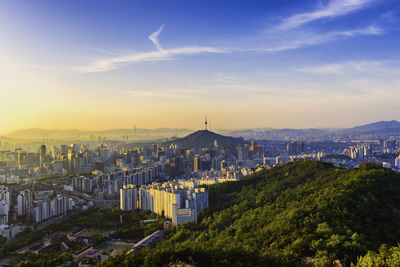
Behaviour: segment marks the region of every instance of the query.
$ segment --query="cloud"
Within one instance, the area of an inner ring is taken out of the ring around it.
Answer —
[[[289,50],[298,49],[315,45],[321,44],[340,39],[352,37],[356,36],[369,35],[381,35],[385,32],[381,28],[373,25],[367,27],[353,30],[341,31],[336,31],[323,34],[304,33],[294,37],[294,39],[292,35],[289,39],[285,40],[281,40],[279,44],[265,48],[259,49],[264,51],[273,52],[277,52]]]
[[[165,26],[165,24],[164,24],[162,25],[161,25],[159,29],[157,31],[153,33],[148,37],[154,44],[159,51],[162,51],[163,49],[160,44],[159,41],[158,37],[160,33],[161,33]]]
[[[274,29],[279,30],[286,30],[296,28],[303,25],[313,21],[325,18],[329,18],[346,15],[353,12],[363,9],[369,6],[369,5],[376,0],[331,0],[326,6],[311,12],[307,12],[294,15],[286,19],[279,25]]]
[[[221,73],[216,73],[214,74],[218,77],[217,80],[219,82],[234,82],[243,81],[235,76],[227,74]]]
[[[298,69],[297,71],[310,74],[325,75],[336,75],[352,77],[360,76],[375,77],[388,78],[392,77],[396,77],[400,75],[400,61],[348,61],[346,62],[342,62],[322,65],[305,68]]]
[[[159,40],[159,36],[163,30],[166,24],[162,24],[158,30],[149,35],[149,39],[154,45],[158,49],[154,51],[129,53],[95,60],[89,64],[76,67],[74,69],[83,73],[102,72],[117,69],[120,65],[139,62],[155,62],[173,60],[179,56],[192,55],[207,53],[247,52],[278,52],[297,49],[322,44],[341,39],[357,36],[378,35],[382,35],[384,32],[380,27],[373,25],[363,28],[350,30],[336,31],[321,34],[310,32],[298,31],[296,32],[290,31],[285,34],[281,32],[277,32],[255,38],[253,41],[249,42],[249,46],[234,47],[224,46],[224,48],[220,48],[209,46],[192,46],[167,49],[162,47]],[[369,1],[366,0],[343,1],[352,2],[352,6]],[[234,80],[219,75],[219,80]],[[336,0],[330,3],[342,3],[342,1]],[[242,40],[236,40],[237,43],[246,43]],[[258,46],[253,46],[254,43],[258,43]],[[264,42],[268,45],[263,45]]]
[[[167,90],[148,91],[150,90],[129,91],[125,91],[125,92],[129,97],[136,98],[150,98],[155,99],[153,98],[170,99],[192,99],[196,97],[196,94],[194,94],[195,90],[185,89],[165,89]]]
[[[194,55],[204,53],[226,53],[222,49],[214,47],[206,46],[197,46],[181,47],[170,49],[165,49],[161,47],[158,37],[164,27],[164,23],[158,30],[150,35],[149,38],[155,45],[157,49],[156,51],[146,52],[141,52],[128,54],[97,60],[88,65],[80,66],[74,68],[78,71],[84,73],[99,72],[108,71],[114,69],[116,69],[119,65],[124,64],[139,62],[160,61],[173,60],[176,56],[187,55]]]

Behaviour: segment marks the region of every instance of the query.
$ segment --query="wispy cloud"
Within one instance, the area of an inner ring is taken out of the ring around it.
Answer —
[[[346,15],[353,12],[363,9],[367,7],[376,0],[331,0],[327,5],[311,12],[307,12],[294,15],[286,19],[280,24],[276,28],[276,30],[286,30],[296,28],[303,25],[313,21],[325,18],[329,18]]]
[[[360,76],[375,77],[397,77],[400,73],[400,61],[346,61],[348,62],[343,62],[327,64],[323,65],[304,68],[298,69],[297,71],[310,74],[325,75],[336,75],[354,77]]]
[[[223,73],[215,73],[215,74],[217,77],[217,81],[220,82],[225,82],[223,83],[230,82],[234,82],[243,81],[237,77],[236,76]]]
[[[342,16],[366,7],[376,0],[331,0],[327,5],[312,12],[299,14],[293,16],[286,19],[275,28],[287,31],[272,31],[256,37],[251,37],[247,40],[243,38],[234,41],[234,43],[226,44],[220,47],[208,46],[192,46],[172,48],[168,49],[163,47],[160,42],[159,37],[165,27],[164,23],[154,32],[150,34],[148,38],[155,46],[157,50],[145,52],[123,53],[94,60],[88,64],[78,66],[74,68],[82,73],[102,72],[115,69],[124,64],[140,62],[153,62],[173,60],[180,56],[208,53],[247,52],[278,52],[303,48],[358,36],[373,36],[382,35],[384,32],[381,27],[374,25],[356,29],[332,31],[323,33],[302,29],[294,29],[302,25],[315,20],[327,17]],[[220,75],[219,80],[230,80]]]
[[[160,44],[158,37],[160,33],[161,33],[165,26],[165,24],[161,25],[159,29],[155,32],[151,34],[148,38],[151,40],[159,51],[162,51],[163,49]]]
[[[189,89],[164,89],[166,90],[161,90],[151,91],[147,90],[131,91],[125,91],[125,95],[126,93],[129,97],[136,98],[148,98],[175,99],[191,99],[196,97],[197,96],[193,93],[196,91]]]
[[[164,23],[158,30],[150,35],[149,39],[153,42],[157,49],[156,51],[134,53],[117,56],[99,60],[95,61],[88,65],[80,66],[76,67],[75,69],[81,72],[87,73],[94,72],[101,72],[111,70],[116,68],[120,65],[130,63],[152,61],[160,61],[173,60],[176,56],[185,55],[194,55],[204,53],[225,53],[222,49],[214,47],[208,46],[196,46],[182,47],[170,49],[164,49],[160,44],[158,37],[164,28]]]
[[[315,45],[326,43],[337,40],[356,36],[369,35],[381,35],[385,32],[381,28],[377,26],[372,25],[367,27],[358,29],[342,31],[336,31],[322,34],[306,33],[301,33],[297,35],[291,35],[289,39],[285,40],[281,40],[278,44],[263,48],[259,49],[270,52],[277,52],[289,50],[298,49]]]

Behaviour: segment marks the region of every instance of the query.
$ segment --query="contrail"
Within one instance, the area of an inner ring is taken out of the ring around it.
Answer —
[[[159,51],[163,51],[164,50],[161,46],[159,42],[158,36],[162,31],[164,28],[165,24],[162,24],[160,28],[155,32],[154,32],[148,37],[154,44]]]

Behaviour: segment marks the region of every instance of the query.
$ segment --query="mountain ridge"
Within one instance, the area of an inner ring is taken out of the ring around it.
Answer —
[[[390,120],[392,121],[380,121],[367,124],[350,128],[348,129],[347,130],[351,132],[369,132],[382,130],[387,129],[399,129],[400,127],[400,122],[399,122],[395,120]]]

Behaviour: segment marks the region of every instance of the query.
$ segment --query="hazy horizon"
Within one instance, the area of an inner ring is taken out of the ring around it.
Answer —
[[[390,122],[394,121],[399,122],[396,120],[386,120],[384,121],[377,121],[369,122],[365,124],[361,125],[359,124],[348,127],[303,127],[299,128],[291,127],[285,127],[279,128],[266,126],[264,127],[242,128],[241,127],[237,128],[228,128],[224,129],[220,128],[210,128],[208,123],[208,130],[215,131],[237,131],[246,130],[269,129],[273,129],[277,130],[282,129],[343,129],[356,127],[378,122]],[[96,132],[118,130],[135,130],[132,128],[115,128],[93,129],[67,128],[61,129],[63,128],[42,128],[35,127],[31,128],[23,128],[19,129],[9,132],[2,134],[0,131],[0,136],[6,136],[9,134],[20,131],[40,130],[47,131],[75,131],[92,132]],[[204,121],[202,126],[198,128],[172,127],[165,126],[153,128],[148,128],[136,127],[137,130],[153,131],[161,129],[176,130],[180,130],[195,131],[204,129]]]

